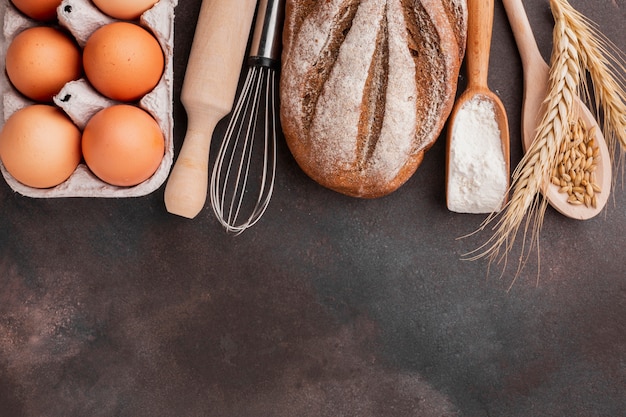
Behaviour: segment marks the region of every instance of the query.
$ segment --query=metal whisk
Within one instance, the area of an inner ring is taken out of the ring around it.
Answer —
[[[276,140],[278,125],[278,112],[276,98],[277,69],[281,51],[281,32],[284,16],[284,0],[259,0],[255,26],[247,62],[248,69],[245,81],[235,106],[224,137],[217,154],[210,180],[210,198],[215,215],[227,231],[239,234],[255,224],[267,209],[274,187],[276,168]]]

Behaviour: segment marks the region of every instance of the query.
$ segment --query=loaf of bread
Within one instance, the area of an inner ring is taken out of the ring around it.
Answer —
[[[465,51],[467,14],[466,0],[287,0],[286,7],[280,87],[281,123],[288,146],[296,161],[306,174],[325,187],[350,196],[366,198],[380,197],[393,192],[412,176],[422,161],[424,154],[438,138],[451,111],[456,94],[458,75]]]

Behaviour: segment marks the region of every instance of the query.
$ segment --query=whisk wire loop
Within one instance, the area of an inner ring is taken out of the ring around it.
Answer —
[[[265,212],[269,204],[274,187],[276,168],[276,149],[277,117],[275,91],[276,85],[276,75],[273,69],[265,66],[250,66],[244,84],[229,121],[224,138],[219,148],[210,179],[210,198],[215,216],[228,232],[239,234],[255,224]],[[262,159],[256,158],[255,145],[257,141],[262,141],[263,150]],[[257,198],[252,198],[250,187],[259,185]],[[243,216],[242,212],[250,208],[251,214],[247,217]],[[245,199],[250,196],[250,200]]]
[[[237,141],[239,140],[241,132],[245,126],[245,138],[255,138],[256,128],[258,122],[259,90],[261,86],[257,79],[257,72],[254,67],[247,75],[248,81],[242,94],[245,104],[245,109],[250,108],[250,117],[248,117],[246,122],[246,112],[236,115],[241,118]],[[238,198],[232,198],[229,209],[227,223],[232,224],[238,218],[244,198],[250,172],[250,166],[254,148],[254,140],[245,140],[243,143],[242,155],[245,157],[240,158],[235,184],[235,195]],[[229,165],[229,171],[235,154],[233,152]],[[224,198],[226,191],[226,186],[222,196],[222,205],[224,202]]]
[[[258,222],[268,207],[274,187],[276,170],[276,140],[278,128],[277,87],[275,69],[280,66],[281,31],[285,13],[285,0],[259,0],[256,19],[247,62],[248,69],[243,86],[232,113],[223,139],[219,148],[210,179],[209,192],[213,210],[219,222],[230,232],[239,234]]]

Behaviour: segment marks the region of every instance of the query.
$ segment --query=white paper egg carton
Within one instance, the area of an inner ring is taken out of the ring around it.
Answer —
[[[153,176],[142,183],[132,187],[115,187],[97,178],[82,162],[68,180],[53,188],[39,189],[26,186],[14,179],[6,170],[0,160],[0,169],[6,181],[13,190],[27,197],[40,198],[85,197],[118,198],[143,196],[151,193],[160,187],[168,177],[173,161],[173,64],[174,38],[174,10],[179,0],[161,0],[142,15],[138,23],[152,32],[158,40],[164,52],[165,66],[164,74],[156,88],[141,99],[138,105],[152,115],[160,126],[165,138],[165,155],[159,167]],[[0,0],[0,13],[4,24],[3,29],[2,47],[0,51],[3,67],[0,83],[2,94],[1,109],[4,123],[15,111],[35,103],[17,92],[6,77],[4,66],[7,47],[15,36],[24,29],[42,24],[26,17],[15,9],[9,0]],[[65,111],[82,131],[88,120],[98,111],[117,102],[100,95],[84,78],[67,84],[54,99],[54,103]],[[57,10],[59,25],[67,29],[82,48],[92,32],[100,27],[117,20],[106,15],[96,8],[90,0],[64,0]]]

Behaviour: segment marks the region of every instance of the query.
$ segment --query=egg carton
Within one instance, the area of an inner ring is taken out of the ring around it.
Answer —
[[[63,183],[52,188],[40,189],[25,186],[10,175],[0,161],[0,170],[8,185],[16,192],[28,197],[39,198],[90,197],[113,198],[138,197],[150,194],[159,188],[167,179],[173,163],[173,62],[174,40],[174,11],[179,0],[160,0],[150,9],[143,13],[137,23],[153,33],[162,47],[165,58],[165,68],[161,79],[157,86],[136,104],[153,116],[159,125],[165,137],[165,152],[163,160],[155,173],[147,180],[135,186],[129,187],[117,187],[104,182],[94,175],[85,164],[81,163],[72,175]],[[64,111],[81,130],[95,113],[118,102],[105,97],[99,93],[83,78],[69,83],[54,97],[54,103]],[[57,10],[58,24],[70,32],[82,48],[91,34],[103,25],[117,21],[101,12],[90,0],[64,0]],[[4,23],[0,51],[3,64],[8,46],[16,35],[27,28],[42,24],[26,17],[15,9],[9,0],[0,0],[0,14]],[[6,72],[2,71],[0,83],[2,94],[1,109],[4,122],[16,111],[34,103],[16,91],[6,76]]]

